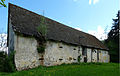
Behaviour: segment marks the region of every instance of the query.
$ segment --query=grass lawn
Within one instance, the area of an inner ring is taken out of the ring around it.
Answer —
[[[117,63],[81,63],[79,64],[65,64],[57,66],[45,67],[41,66],[33,69],[22,71],[11,73],[0,73],[0,76],[120,76],[119,73],[120,75],[120,68]]]

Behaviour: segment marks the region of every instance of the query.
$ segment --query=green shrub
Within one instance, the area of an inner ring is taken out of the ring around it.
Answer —
[[[14,72],[15,70],[14,55],[14,52],[11,52],[9,56],[6,56],[4,64],[4,72]]]
[[[7,55],[3,52],[0,52],[0,71],[3,72],[4,70],[4,64],[6,56]]]
[[[41,33],[43,37],[44,36],[45,37],[47,33],[47,28],[45,18],[46,17],[42,16],[41,17],[40,25],[37,27],[37,31]]]
[[[9,56],[3,52],[0,52],[0,72],[14,72],[15,71],[14,58],[14,52],[11,52]]]
[[[37,47],[37,49],[38,53],[43,53],[45,50],[45,46],[41,46]]]
[[[81,57],[81,53],[78,57],[78,59],[77,59],[80,64]]]

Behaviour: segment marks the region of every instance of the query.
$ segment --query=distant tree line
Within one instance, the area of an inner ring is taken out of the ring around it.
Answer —
[[[120,19],[119,21],[120,15],[119,16],[120,12],[119,10],[118,13],[116,17],[118,18],[114,19],[113,20],[113,25],[112,23],[113,27],[112,25],[110,32],[108,34],[108,38],[104,41],[106,42],[104,42],[107,47],[109,48],[110,60],[112,62],[117,62],[118,63],[120,59],[119,58],[119,38],[120,40],[119,36],[120,36],[119,30],[120,30],[119,28],[120,24],[119,26],[120,22],[119,24]]]

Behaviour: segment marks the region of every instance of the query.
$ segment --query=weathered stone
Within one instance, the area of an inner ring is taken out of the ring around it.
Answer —
[[[38,44],[37,40],[33,37],[28,37],[20,36],[16,34],[12,35],[14,36],[14,43],[12,44],[15,44],[10,46],[14,46],[14,50],[16,51],[15,54],[15,61],[16,69],[18,70],[22,70],[36,67],[40,65],[49,66],[59,65],[63,63],[67,63],[65,64],[71,63],[75,63],[79,62],[78,59],[79,58],[80,58],[80,62],[84,62],[84,57],[87,57],[87,62],[109,62],[109,55],[107,51],[95,49],[90,48],[86,48],[87,53],[86,56],[82,55],[82,52],[83,50],[81,46],[77,46],[69,44],[68,44],[61,42],[49,41],[49,39],[46,43],[45,49],[44,53],[38,53],[37,48],[37,44]],[[99,57],[99,61],[98,59],[97,57]],[[100,51],[99,53],[97,52]]]
[[[15,38],[14,49],[16,51],[15,54],[15,62],[17,70],[27,69],[35,67],[39,65],[40,65],[39,60],[39,56],[37,50],[37,40],[36,42],[35,38],[22,37],[22,36],[15,35],[14,40]]]
[[[88,48],[87,49],[87,62],[91,62],[92,56],[91,55],[92,49]]]
[[[64,63],[70,63],[77,62],[78,54],[79,56],[78,50],[78,46],[68,45],[64,43],[60,42],[57,42],[47,41],[47,43],[45,51],[44,62],[45,66],[49,66],[53,65],[57,64],[56,65]]]
[[[97,49],[93,49],[92,52],[92,62],[97,62]]]

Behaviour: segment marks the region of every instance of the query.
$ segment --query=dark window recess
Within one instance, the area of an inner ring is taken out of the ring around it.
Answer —
[[[44,60],[44,58],[39,58],[39,60]]]
[[[93,51],[96,53],[96,50]]]
[[[59,59],[61,61],[64,59]]]
[[[78,51],[80,51],[80,47],[78,47]]]
[[[99,62],[99,51],[97,51],[97,59]]]
[[[76,48],[72,49],[75,50],[76,50]]]
[[[86,55],[85,56],[87,55],[87,51],[85,50],[87,50],[84,46],[82,50],[82,55]]]
[[[80,60],[80,56],[78,56],[78,62],[80,62],[81,58]]]
[[[84,57],[84,61],[86,64],[87,60],[87,57]]]
[[[80,51],[80,46],[78,49],[78,54]]]
[[[86,48],[82,48],[82,55],[84,55],[84,49]]]
[[[61,45],[59,48],[63,48]]]
[[[76,60],[74,57],[73,60]]]

